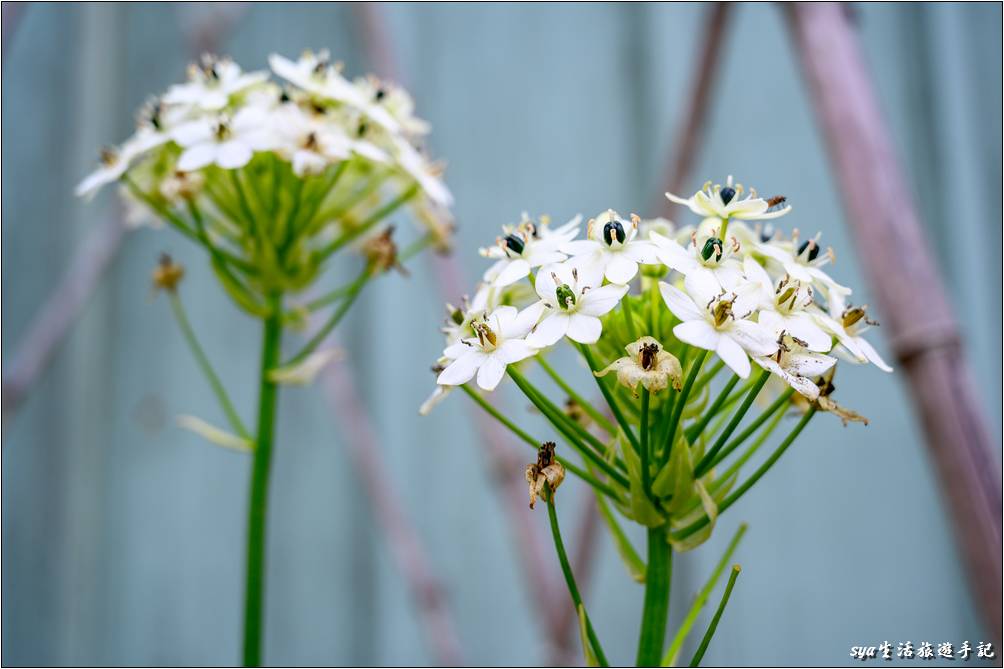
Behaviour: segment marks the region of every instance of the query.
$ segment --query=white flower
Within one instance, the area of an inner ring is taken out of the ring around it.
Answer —
[[[187,83],[172,85],[162,99],[166,104],[187,106],[206,111],[219,111],[228,105],[231,96],[266,80],[268,75],[264,72],[243,73],[240,67],[230,59],[217,59],[211,56],[204,56],[200,65],[193,64],[189,67]]]
[[[596,343],[602,331],[601,316],[614,309],[628,290],[627,285],[613,284],[601,286],[602,276],[593,267],[593,274],[589,276],[588,269],[577,268],[567,263],[543,267],[536,276],[535,289],[541,300],[538,305],[546,310],[543,317],[527,338],[528,343],[539,348],[552,345],[566,335],[574,341],[585,344]]]
[[[627,345],[625,349],[629,355],[616,360],[601,371],[594,372],[595,376],[601,377],[612,371],[616,371],[618,383],[631,389],[637,398],[636,388],[639,383],[646,389],[653,393],[666,388],[671,382],[678,391],[681,387],[682,369],[679,359],[664,350],[657,340],[649,336],[643,336],[638,340]]]
[[[755,357],[754,361],[763,368],[777,376],[802,395],[810,400],[818,399],[820,392],[819,387],[813,378],[821,375],[836,364],[836,358],[809,350],[796,338],[786,333],[778,338],[779,348],[772,357]]]
[[[557,250],[560,245],[574,238],[578,233],[577,227],[581,220],[581,216],[577,216],[556,231],[550,231],[544,220],[539,224],[534,222],[524,213],[521,222],[515,226],[503,226],[504,235],[497,238],[494,246],[478,250],[482,256],[498,260],[484,274],[483,279],[498,288],[510,285],[528,276],[533,268],[562,262],[567,256]]]
[[[657,257],[664,265],[679,272],[685,276],[692,276],[705,283],[713,283],[723,290],[733,290],[742,278],[741,264],[734,256],[738,255],[739,245],[734,238],[727,242],[719,239],[716,232],[705,238],[699,238],[696,234],[692,235],[690,243],[685,248],[674,240],[655,232],[649,233]]]
[[[520,312],[513,306],[502,306],[474,321],[472,327],[477,336],[460,341],[444,350],[444,356],[453,361],[438,375],[437,384],[451,386],[465,384],[477,374],[477,383],[484,390],[494,390],[504,375],[506,366],[532,356],[537,352],[524,338],[539,315],[539,310],[532,306]]]
[[[269,64],[277,75],[316,97],[349,105],[362,113],[391,133],[398,133],[401,127],[388,111],[377,104],[355,85],[340,74],[340,64],[331,64],[327,50],[323,50],[317,54],[307,51],[295,62],[277,54],[270,55]]]
[[[830,301],[830,314],[826,314],[819,310],[814,311],[814,316],[821,327],[836,337],[841,345],[836,351],[849,361],[857,363],[865,363],[870,362],[886,373],[894,371],[885,362],[874,348],[862,335],[868,328],[879,324],[867,317],[867,305],[856,307],[846,304],[840,294],[833,294]]]
[[[708,219],[716,219],[720,222],[735,220],[746,221],[772,219],[785,215],[791,210],[790,206],[775,208],[784,202],[784,198],[772,198],[769,202],[757,196],[756,190],[751,188],[746,198],[741,197],[744,190],[741,184],[734,184],[730,174],[724,187],[718,184],[712,185],[710,181],[705,183],[702,189],[689,198],[683,198],[667,192],[665,196],[674,203],[687,206],[691,211]],[[776,199],[781,201],[773,205]]]
[[[415,180],[429,199],[438,206],[448,208],[453,205],[453,197],[449,190],[439,177],[441,169],[429,164],[422,154],[407,141],[402,138],[394,138],[395,154],[398,163],[405,173]]]
[[[590,220],[587,227],[587,239],[567,242],[559,249],[573,257],[570,261],[573,265],[590,274],[596,271],[615,284],[627,284],[638,273],[638,264],[654,264],[658,262],[654,248],[650,242],[637,239],[639,217],[633,215],[630,222],[623,220],[612,209],[607,211]]]
[[[389,156],[371,143],[349,138],[335,122],[323,114],[311,113],[294,104],[290,103],[284,105],[274,113],[271,122],[275,137],[275,151],[290,163],[296,176],[320,173],[330,165],[340,162],[354,153],[376,162],[385,162]]]
[[[255,151],[269,150],[275,141],[267,121],[267,112],[257,107],[245,107],[237,112],[232,119],[224,115],[217,118],[202,118],[182,124],[172,131],[173,138],[184,150],[178,160],[177,169],[184,171],[196,170],[214,164],[225,169],[234,169],[242,167],[250,161]]]
[[[708,292],[708,287],[688,277],[684,283],[690,295],[664,282],[659,283],[663,298],[672,313],[683,322],[674,327],[673,332],[681,341],[716,353],[740,378],[748,378],[751,368],[747,352],[755,356],[765,356],[773,354],[778,347],[771,334],[764,326],[747,319],[752,315],[755,304],[755,297],[749,289],[738,292],[716,294]]]
[[[835,293],[845,295],[851,294],[851,289],[837,283],[820,268],[833,261],[834,255],[831,247],[821,254],[818,242],[820,234],[799,244],[799,231],[794,229],[790,241],[771,239],[756,246],[757,252],[781,266],[784,272],[794,279],[814,286],[823,290],[827,296]]]
[[[101,151],[101,166],[82,180],[75,189],[75,196],[92,197],[103,185],[119,180],[136,160],[153,149],[164,144],[170,139],[168,135],[156,131],[148,127],[141,127],[136,134],[121,145],[118,149],[112,148],[106,148]]]
[[[428,134],[430,127],[428,123],[414,115],[414,102],[409,93],[401,87],[379,79],[371,76],[357,78],[355,84],[364,99],[372,100],[372,104],[383,107],[400,126],[405,133],[412,136],[419,136]]]
[[[783,330],[804,341],[810,350],[824,353],[832,349],[832,338],[818,324],[815,317],[808,309],[813,306],[813,291],[811,285],[794,280],[787,275],[780,280],[776,287],[765,269],[753,257],[746,257],[743,262],[745,278],[756,288],[760,309],[757,321],[772,331],[775,336],[780,336]]]

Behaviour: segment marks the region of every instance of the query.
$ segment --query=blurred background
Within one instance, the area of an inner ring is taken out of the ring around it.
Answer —
[[[365,19],[382,21],[397,72],[432,125],[431,153],[448,160],[447,181],[456,196],[457,253],[467,279],[450,297],[469,291],[485,264],[475,251],[524,210],[563,219],[608,208],[648,215],[656,213],[708,6],[591,4],[379,5],[366,11],[340,4],[28,4],[4,7],[2,146],[3,365],[84,240],[121,211],[111,188],[89,205],[72,197],[73,186],[95,163],[100,146],[126,138],[138,105],[183,77],[185,64],[210,45],[250,69],[265,69],[268,54],[328,48],[352,76],[375,69]],[[224,420],[171,318],[166,300],[153,298],[148,275],[162,250],[188,266],[182,293],[195,327],[238,406],[251,415],[260,334],[257,325],[235,309],[213,279],[202,253],[170,230],[131,231],[85,310],[16,414],[4,413],[2,458],[3,664],[235,664],[239,658],[249,457],[212,446],[175,426],[174,416],[191,412],[219,425]],[[678,622],[740,520],[751,527],[736,557],[745,570],[706,659],[707,664],[850,664],[849,647],[895,641],[985,641],[903,376],[844,364],[837,379],[841,401],[872,418],[871,425],[845,427],[823,415],[759,485],[723,517],[712,541],[675,561],[671,621]],[[565,597],[542,510],[535,515],[500,495],[469,400],[457,393],[424,419],[416,409],[434,385],[428,368],[441,349],[442,298],[429,257],[418,259],[409,278],[391,274],[370,286],[340,332],[357,382],[351,390],[369,412],[383,460],[382,479],[394,488],[444,590],[466,663],[527,665],[555,660],[516,547],[512,517],[540,536],[553,592]],[[885,117],[958,316],[1001,461],[1001,8],[1000,4],[851,5]],[[281,396],[271,504],[265,657],[270,664],[424,664],[438,661],[346,446],[344,425],[318,387],[287,390]],[[785,193],[795,209],[781,227],[821,231],[838,255],[833,277],[855,288],[858,302],[871,302],[781,9],[761,3],[733,8],[706,133],[685,193],[730,174],[766,194]],[[609,655],[622,663],[633,659],[643,589],[628,578],[609,539],[600,531],[584,597]],[[577,545],[581,484],[562,488],[565,542]],[[501,395],[512,413],[525,405],[507,385]],[[879,329],[871,340],[892,361]],[[520,463],[533,455],[510,439]]]

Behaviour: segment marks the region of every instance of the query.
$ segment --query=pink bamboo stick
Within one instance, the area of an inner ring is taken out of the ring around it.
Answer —
[[[847,207],[847,221],[855,236],[860,257],[880,303],[889,342],[906,376],[953,520],[953,527],[966,563],[974,597],[992,634],[999,635],[1002,623],[1002,582],[1001,483],[993,454],[994,445],[985,422],[965,358],[957,324],[899,167],[857,39],[841,5],[830,3],[795,3],[787,5],[790,24],[820,125],[824,132]]]

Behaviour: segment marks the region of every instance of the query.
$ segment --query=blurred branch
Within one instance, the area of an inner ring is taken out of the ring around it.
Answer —
[[[686,182],[692,172],[698,148],[702,140],[709,113],[712,92],[717,78],[722,50],[722,41],[732,3],[718,1],[708,8],[702,36],[700,40],[696,66],[690,86],[690,94],[683,98],[689,102],[675,135],[673,156],[667,168],[666,189],[675,194],[681,194],[687,191]],[[668,219],[676,206],[665,198],[660,191],[656,210]]]
[[[552,588],[557,581],[552,562],[545,557],[543,544],[532,523],[532,518],[527,508],[526,488],[522,473],[526,463],[524,458],[517,454],[507,436],[500,430],[500,426],[480,411],[475,411],[474,416],[478,431],[482,434],[490,467],[504,500],[504,508],[515,536],[518,551],[536,608],[543,616],[550,640],[559,648],[563,647],[562,639],[567,639],[577,618],[566,618],[564,610],[568,608],[567,598]],[[352,4],[361,33],[361,42],[367,61],[379,76],[402,82],[402,75],[397,68],[393,50],[379,3],[363,2]],[[441,256],[435,259],[434,268],[443,299],[456,302],[458,286],[466,286],[459,264],[455,258]],[[591,552],[595,543],[579,543],[580,551]],[[576,556],[576,563],[582,563],[582,557]]]
[[[848,223],[856,239],[858,251],[886,319],[890,345],[905,372],[950,509],[957,538],[967,565],[972,591],[984,616],[988,632],[999,636],[1002,623],[1002,581],[1001,486],[991,438],[964,354],[958,327],[943,288],[884,123],[862,53],[843,6],[830,3],[794,3],[786,6],[802,67],[844,196]]]
[[[425,627],[438,665],[463,666],[460,643],[446,601],[445,589],[432,572],[422,545],[407,518],[401,501],[388,479],[388,468],[382,459],[379,440],[365,408],[360,403],[354,389],[356,385],[347,360],[327,366],[322,378],[328,400],[344,431],[349,453],[375,511],[375,515],[383,530],[395,560],[402,572],[416,602],[420,620]]]
[[[23,17],[23,13],[28,7],[30,3],[26,2],[4,2],[0,11],[2,14],[2,24],[0,24],[0,38],[3,44],[2,49],[3,56],[7,56],[11,44]]]
[[[29,391],[47,367],[54,352],[95,290],[98,284],[115,257],[127,230],[117,216],[103,223],[79,249],[57,287],[40,309],[28,327],[11,361],[5,365],[2,383],[2,404],[4,421],[12,417]]]

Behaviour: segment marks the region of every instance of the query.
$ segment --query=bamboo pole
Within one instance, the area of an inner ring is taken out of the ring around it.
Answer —
[[[798,53],[820,124],[824,132],[846,205],[848,222],[855,237],[860,257],[880,303],[891,347],[906,377],[950,511],[956,536],[966,564],[972,592],[990,633],[1000,635],[1002,588],[1001,484],[993,454],[993,445],[963,352],[959,330],[894,153],[855,34],[842,5],[830,3],[794,3],[786,6]]]

